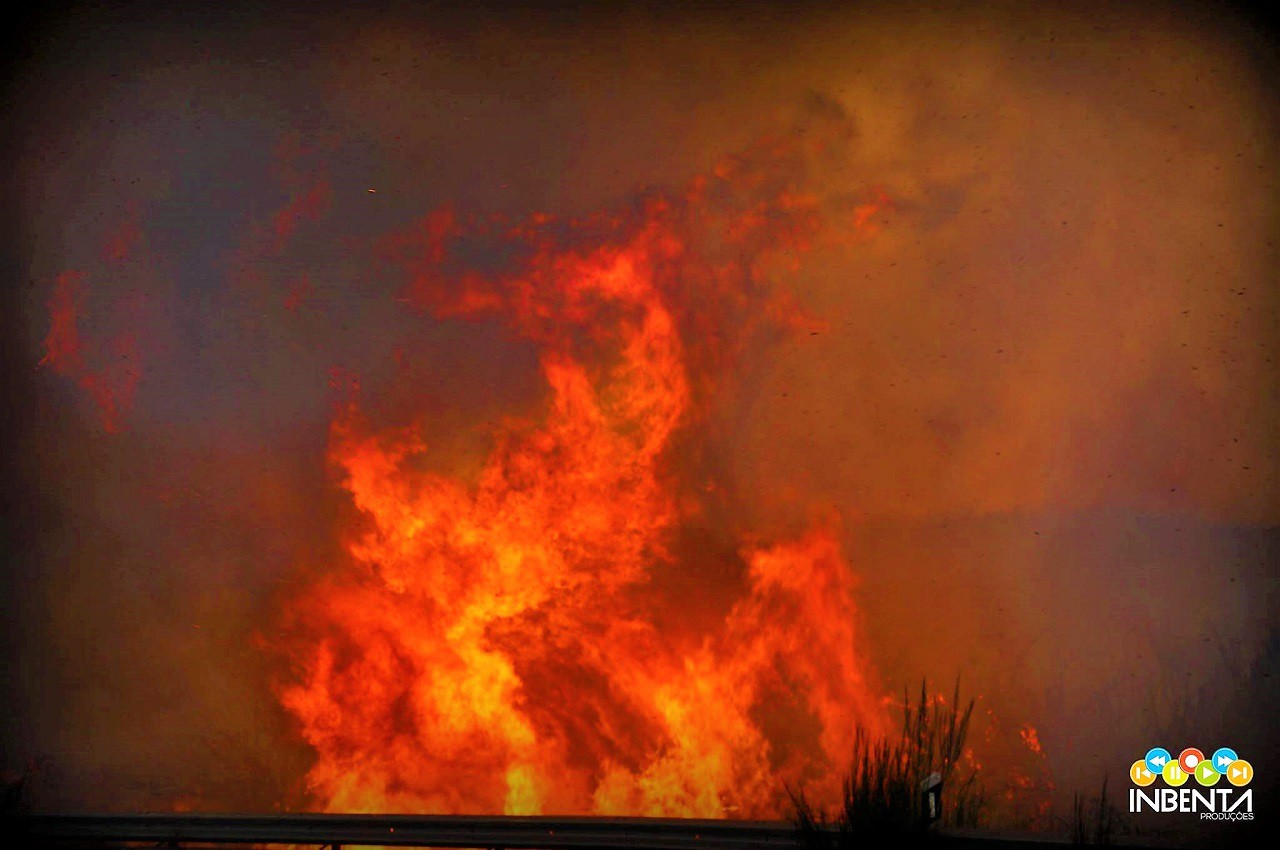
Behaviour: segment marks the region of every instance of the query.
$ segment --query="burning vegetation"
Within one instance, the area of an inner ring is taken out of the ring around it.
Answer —
[[[780,814],[787,782],[835,789],[856,733],[879,735],[887,710],[864,652],[852,574],[830,517],[786,540],[743,534],[736,551],[741,592],[715,627],[697,631],[658,625],[653,608],[680,602],[656,597],[648,587],[654,567],[699,574],[698,553],[672,549],[677,533],[722,506],[721,483],[683,462],[674,447],[692,453],[718,388],[732,384],[738,348],[759,335],[814,325],[770,280],[780,263],[819,236],[823,210],[776,173],[800,153],[771,145],[760,154],[771,170],[731,159],[680,198],[644,197],[628,212],[563,222],[544,215],[515,223],[440,210],[379,244],[381,259],[404,275],[404,299],[423,313],[465,321],[495,320],[536,347],[547,400],[536,416],[506,418],[476,479],[462,480],[425,469],[430,439],[417,427],[378,429],[350,400],[332,425],[330,459],[361,518],[349,532],[346,562],[284,605],[281,650],[291,662],[278,694],[317,756],[306,782],[318,805],[328,811],[502,812],[761,817]],[[812,728],[808,742],[766,730],[761,714],[782,696],[790,724]],[[466,251],[505,258],[499,269],[481,273],[461,259]],[[870,218],[865,204],[848,211],[851,227]]]
[[[1271,584],[1278,547],[1274,149],[1275,100],[1241,26],[1191,21],[1173,4],[1140,10],[797,9],[551,19],[495,16],[481,8],[317,17],[312,26],[275,14],[186,21],[64,16],[33,40],[14,108],[21,267],[14,305],[12,526],[18,530],[5,592],[7,717],[0,755],[35,810],[345,811],[782,817],[802,798],[814,819],[859,805],[916,816],[902,789],[935,772],[917,731],[954,718],[966,734],[942,736],[956,823],[984,808],[1000,826],[1051,826],[1049,805],[1129,763],[1136,742],[1226,739],[1245,752],[1266,750],[1276,645]],[[925,675],[972,690],[972,713],[947,692],[898,701],[898,688]]]

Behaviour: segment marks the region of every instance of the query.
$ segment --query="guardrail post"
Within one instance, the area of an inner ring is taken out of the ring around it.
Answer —
[[[921,809],[925,825],[931,825],[941,818],[941,802],[942,780],[941,773],[933,772],[920,783],[921,801],[922,805]]]

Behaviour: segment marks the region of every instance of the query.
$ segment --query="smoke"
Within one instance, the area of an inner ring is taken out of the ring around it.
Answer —
[[[1089,785],[1156,744],[1275,748],[1246,718],[1274,694],[1274,571],[1280,513],[1276,347],[1276,116],[1266,37],[1216,7],[1050,10],[1013,4],[992,9],[765,7],[750,12],[633,10],[612,14],[379,11],[327,19],[233,10],[225,19],[64,16],[35,29],[14,100],[17,303],[10,365],[27,395],[15,410],[13,495],[24,522],[8,565],[4,753],[7,768],[43,758],[39,805],[50,808],[256,808],[296,804],[311,755],[272,696],[270,664],[251,638],[285,599],[341,558],[339,531],[354,515],[325,459],[330,418],[354,394],[380,425],[422,424],[434,472],[474,481],[506,415],[536,416],[546,400],[535,347],[491,321],[424,317],[385,265],[385,237],[442,208],[522,219],[630,209],[721,168],[755,169],[770,138],[804,151],[773,177],[808,192],[833,237],[764,276],[814,322],[802,330],[753,337],[734,360],[735,380],[709,403],[700,449],[680,455],[684,475],[713,477],[725,493],[702,526],[685,531],[676,549],[712,554],[699,574],[656,572],[659,596],[688,592],[692,617],[710,623],[730,608],[743,580],[734,542],[749,529],[769,537],[794,533],[819,509],[840,516],[874,664],[886,684],[958,675],[1002,718],[1035,726],[1059,788]],[[463,258],[482,272],[509,259],[485,248]]]

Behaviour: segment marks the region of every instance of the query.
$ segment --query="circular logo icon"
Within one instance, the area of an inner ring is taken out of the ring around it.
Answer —
[[[1230,783],[1235,786],[1244,786],[1249,784],[1252,780],[1254,771],[1250,763],[1242,759],[1234,759],[1227,768],[1226,775]]]
[[[1196,781],[1203,786],[1212,786],[1216,784],[1221,774],[1214,770],[1209,761],[1205,760],[1199,762],[1196,766],[1194,774]]]
[[[1171,756],[1167,749],[1159,747],[1150,749],[1145,757],[1145,761],[1150,771],[1156,774],[1161,774],[1164,768],[1171,760]]]
[[[1165,781],[1169,786],[1176,787],[1183,785],[1189,777],[1188,773],[1182,769],[1181,765],[1176,761],[1169,761],[1163,768],[1162,775]]]
[[[1215,771],[1221,774],[1225,773],[1227,766],[1238,758],[1236,753],[1232,748],[1222,747],[1214,752],[1212,758],[1212,765]]]
[[[1155,781],[1156,775],[1148,767],[1146,761],[1141,759],[1136,761],[1131,765],[1130,774],[1132,782],[1136,785],[1143,786],[1147,786],[1151,784]]]
[[[1194,747],[1190,747],[1183,750],[1179,756],[1178,761],[1183,770],[1189,774],[1194,774],[1197,765],[1204,761],[1204,753]]]

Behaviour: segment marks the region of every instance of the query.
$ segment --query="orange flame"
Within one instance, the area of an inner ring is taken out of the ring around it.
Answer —
[[[331,458],[365,523],[349,540],[350,569],[334,571],[284,607],[282,642],[293,666],[278,694],[316,754],[306,781],[316,807],[330,811],[588,813],[713,817],[777,815],[790,782],[832,796],[858,727],[882,734],[886,710],[861,651],[853,578],[832,522],[817,523],[796,540],[740,542],[742,593],[715,628],[691,635],[658,625],[643,590],[656,564],[673,564],[672,533],[698,516],[697,501],[716,486],[683,483],[671,458],[674,437],[696,426],[710,392],[753,323],[796,323],[798,311],[759,282],[769,256],[812,243],[816,205],[791,192],[745,204],[741,214],[722,215],[700,204],[718,188],[701,179],[685,201],[650,200],[641,213],[565,223],[542,215],[515,226],[440,211],[383,243],[385,258],[408,273],[407,301],[438,316],[497,316],[537,345],[548,401],[540,422],[507,421],[474,484],[423,471],[427,441],[414,429],[377,429],[350,403],[331,427]],[[461,237],[492,237],[519,248],[518,272],[488,276],[458,265],[453,248]],[[700,228],[720,234],[713,250],[691,235]],[[782,712],[784,723],[767,723],[769,711]]]

